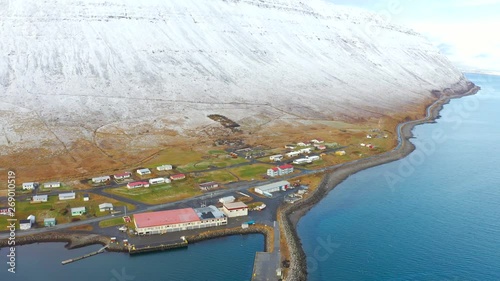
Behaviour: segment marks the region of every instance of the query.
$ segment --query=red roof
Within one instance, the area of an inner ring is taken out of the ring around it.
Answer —
[[[289,164],[285,164],[285,165],[278,166],[280,167],[278,168],[283,170],[284,169],[288,169],[293,168],[293,165]]]
[[[136,226],[140,228],[176,224],[181,223],[201,221],[196,212],[191,208],[185,208],[183,209],[179,209],[163,211],[134,214],[134,218]]]
[[[140,181],[138,182],[131,182],[126,185],[131,186],[142,186],[147,185],[150,183],[148,182],[144,182]]]
[[[178,174],[170,176],[171,179],[181,178],[185,178],[185,174]]]
[[[270,169],[274,171],[277,172],[278,171],[278,167],[274,167]]]

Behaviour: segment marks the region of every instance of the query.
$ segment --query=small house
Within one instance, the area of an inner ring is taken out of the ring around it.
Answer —
[[[218,186],[220,185],[216,182],[211,181],[213,182],[208,182],[199,184],[199,187],[200,189],[205,191],[210,190],[216,188],[220,187]]]
[[[283,155],[279,154],[280,155],[273,155],[268,158],[272,161],[276,161],[274,162],[278,161],[281,161],[283,159]]]
[[[178,174],[170,176],[170,179],[173,180],[181,180],[186,178],[185,174]]]
[[[61,183],[59,182],[46,182],[48,183],[44,183],[43,187],[46,188],[57,188],[61,187]]]
[[[48,200],[48,195],[34,195],[31,202],[36,203],[47,202]]]
[[[89,194],[84,194],[83,199],[83,201],[89,201],[90,199]]]
[[[310,161],[309,163],[313,162],[314,161],[320,160],[320,156],[316,155],[312,156],[310,156],[306,158]]]
[[[143,169],[137,169],[136,173],[137,171],[137,175],[138,174],[141,176],[147,175],[151,174],[151,173],[150,169],[146,168],[141,168]]]
[[[245,203],[241,202],[232,202],[230,203],[224,203],[223,205],[222,212],[227,215],[226,216],[230,218],[233,217],[247,216],[248,214],[248,207]]]
[[[339,156],[343,156],[346,155],[346,152],[342,150],[343,151],[337,151],[336,150],[335,155]]]
[[[75,192],[72,192],[68,193],[63,193],[59,194],[59,200],[71,200],[76,198],[76,196]]]
[[[124,173],[119,173],[112,176],[116,179],[114,180],[121,180],[126,179],[131,177],[131,173],[129,172],[122,172]]]
[[[219,199],[219,202],[222,203],[230,203],[235,201],[237,199],[233,196],[225,196],[227,197],[223,197]]]
[[[316,138],[314,140],[313,138],[310,142],[312,143],[319,144],[325,143],[324,142],[322,139]]]
[[[157,184],[161,184],[166,183],[165,178],[161,177],[159,178],[157,178],[149,179],[149,184],[153,185]],[[170,179],[167,178],[167,179],[170,183]]]
[[[305,148],[298,150],[301,152],[299,153],[307,154],[311,153],[311,149],[313,148]]]
[[[309,142],[305,141],[301,141],[303,142],[299,142],[298,141],[297,146],[305,147],[303,146],[308,146],[309,144]]]
[[[289,149],[295,149],[296,145],[292,144],[288,144],[284,146],[286,147],[284,148]]]
[[[100,176],[102,177],[98,177],[92,178],[92,183],[104,183],[111,180],[111,177],[109,176]]]
[[[86,208],[84,207],[74,207],[76,208],[71,208],[71,215],[74,216],[80,216],[84,214],[85,214],[86,210]]]
[[[318,145],[317,148],[319,150],[325,150],[328,148],[324,145]]]
[[[101,203],[103,204],[99,204],[99,208],[100,212],[109,211],[113,211],[113,204],[109,203]]]
[[[31,221],[28,219],[24,220],[20,220],[19,222],[19,226],[20,230],[27,230],[31,229],[32,225]]]
[[[39,184],[35,182],[26,182],[28,183],[23,183],[22,185],[22,189],[25,190],[33,190],[38,187]]]
[[[163,171],[172,170],[173,168],[173,166],[171,165],[162,165],[155,168],[159,171]]]
[[[56,225],[56,219],[54,218],[45,218],[44,221],[44,226],[47,227],[52,227]]]
[[[7,207],[4,207],[0,208],[0,215],[4,215],[9,216],[11,215],[10,209]]]
[[[28,221],[29,219],[32,225],[35,224],[36,220],[36,217],[34,215],[30,215],[27,217]]]
[[[130,189],[144,187],[150,187],[149,182],[143,181],[138,181],[136,182],[131,182],[127,184],[127,188]]]

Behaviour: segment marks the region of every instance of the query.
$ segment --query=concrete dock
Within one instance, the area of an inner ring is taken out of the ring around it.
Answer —
[[[62,265],[64,265],[86,258],[99,254],[104,252],[104,250],[108,248],[108,245],[107,245],[97,250],[99,251],[92,252],[83,256],[82,256],[75,258],[62,261]]]
[[[274,243],[272,252],[257,252],[255,258],[254,262],[254,266],[252,276],[252,281],[278,281],[281,277],[281,264],[280,241],[280,231],[277,222],[274,222]]]

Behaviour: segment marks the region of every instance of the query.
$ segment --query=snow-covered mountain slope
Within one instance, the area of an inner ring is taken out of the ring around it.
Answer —
[[[146,124],[178,131],[212,123],[206,114],[221,113],[236,121],[258,114],[262,116],[278,116],[285,114],[307,118],[329,119],[368,116],[378,113],[393,113],[415,105],[431,96],[430,90],[451,87],[464,87],[466,82],[461,73],[422,36],[408,29],[379,22],[370,13],[333,5],[323,1],[241,0],[18,0],[0,2],[0,60],[0,124],[4,134],[0,145],[43,146],[52,140],[67,144],[78,138],[91,139],[94,132],[111,127],[126,131]]]

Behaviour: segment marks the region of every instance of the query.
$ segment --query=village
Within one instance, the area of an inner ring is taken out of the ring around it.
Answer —
[[[239,187],[244,186],[249,193],[262,197],[273,198],[273,192],[287,189],[292,186],[288,183],[280,185],[280,181],[276,184],[274,179],[290,179],[312,174],[315,170],[351,159],[347,156],[346,147],[334,142],[329,143],[319,138],[301,141],[278,148],[264,150],[250,147],[232,148],[216,151],[209,151],[210,158],[202,162],[178,165],[164,163],[154,166],[137,168],[132,171],[120,171],[111,175],[101,175],[80,181],[85,187],[76,188],[62,182],[52,181],[41,183],[35,181],[22,183],[18,188],[18,204],[15,216],[20,217],[18,229],[24,230],[80,221],[90,218],[101,217],[123,213],[126,208],[130,212],[150,206],[170,203],[208,194],[220,193],[231,190],[233,186]],[[112,219],[99,224],[106,227],[124,224],[124,220]],[[285,202],[292,203],[298,201],[305,194],[301,192],[283,199]],[[360,148],[375,151],[377,147],[370,143],[359,143]],[[10,216],[8,207],[0,207],[0,215]],[[366,140],[374,139],[376,135],[366,134]],[[142,234],[149,234],[149,231],[135,231]],[[222,212],[224,206],[217,206]],[[0,206],[4,204],[0,198]],[[136,224],[130,228],[137,228]]]
[[[204,156],[201,161],[160,163],[93,177],[80,180],[78,184],[71,182],[48,181],[41,183],[35,180],[22,183],[17,189],[15,217],[19,219],[17,229],[27,234],[64,230],[95,233],[111,237],[111,242],[126,248],[130,254],[187,246],[187,242],[184,237],[192,237],[205,229],[220,231],[227,229],[250,229],[260,227],[275,229],[277,212],[281,204],[293,204],[307,197],[320,182],[323,171],[334,165],[383,152],[378,146],[386,142],[387,135],[366,134],[366,141],[344,145],[315,138],[288,144],[280,148],[268,148],[222,144],[225,149],[208,151],[208,156]],[[260,253],[254,262],[256,266],[271,255],[273,259],[280,260],[276,253]],[[12,209],[5,207],[0,208],[0,216],[10,217]],[[279,249],[280,237],[278,232],[275,243]],[[0,197],[0,206],[7,203]]]

